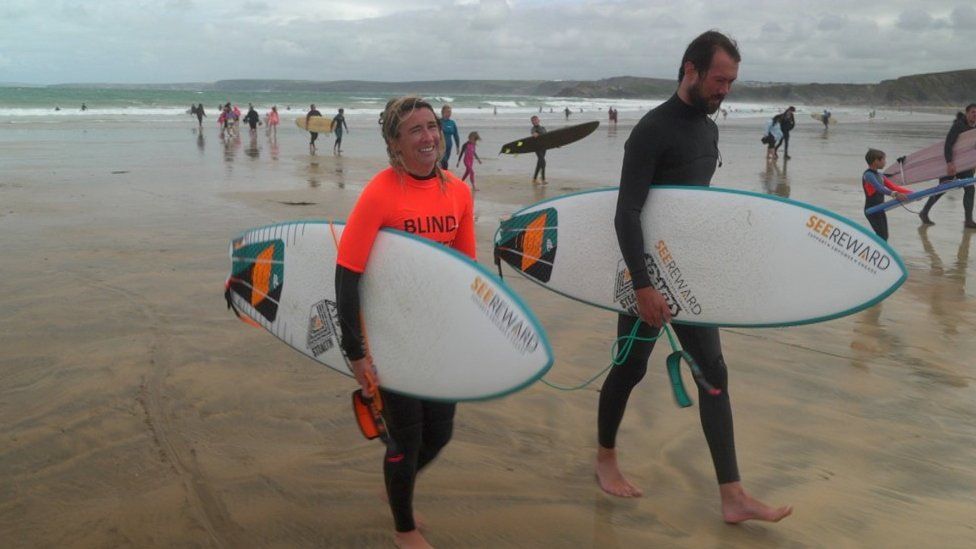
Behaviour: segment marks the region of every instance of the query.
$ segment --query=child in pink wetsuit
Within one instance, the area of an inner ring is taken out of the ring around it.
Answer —
[[[476,152],[476,142],[480,140],[480,135],[476,132],[471,132],[468,137],[468,141],[463,144],[459,152],[459,157],[456,166],[463,160],[465,167],[465,171],[461,178],[462,181],[469,178],[473,190],[477,190],[475,183],[475,174],[473,168],[474,160],[477,160],[479,164],[482,163]]]

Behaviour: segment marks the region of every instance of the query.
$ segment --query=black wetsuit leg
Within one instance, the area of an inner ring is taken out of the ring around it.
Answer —
[[[887,242],[889,234],[888,231],[887,217],[884,211],[869,215],[865,213],[865,216],[869,222],[872,228],[879,237]],[[877,193],[870,197],[866,197],[864,210],[884,202],[884,195]]]
[[[878,213],[866,216],[872,228],[880,238],[887,242],[888,239],[888,229],[887,218],[885,212],[878,212]]]
[[[964,187],[963,203],[966,221],[973,221],[974,202],[976,198],[976,189],[971,185]],[[961,179],[973,178],[976,174],[976,171],[972,170],[967,170],[967,171],[957,173],[956,178]]]
[[[718,396],[710,395],[698,386],[698,403],[702,428],[710,451],[718,482],[724,484],[740,480],[735,449],[733,423],[727,380],[727,368],[722,355],[718,328],[681,325],[675,324],[673,328],[684,349],[695,359],[709,383],[722,391]],[[632,390],[646,373],[647,363],[655,342],[635,342],[630,355],[624,363],[611,369],[601,390],[598,416],[598,435],[600,445],[605,448],[614,448],[616,434],[626,408],[627,401]],[[638,319],[628,315],[618,315],[618,337],[628,335]],[[653,337],[659,330],[643,323],[638,330],[638,337]]]
[[[546,157],[546,151],[536,151],[537,159],[537,163],[534,171],[533,180],[538,179],[541,173],[541,179],[544,180],[546,179],[545,173],[546,163],[545,155]]]
[[[381,389],[381,395],[384,405],[384,415],[390,435],[395,443],[388,448],[384,458],[384,476],[390,506],[398,532],[408,532],[416,529],[412,506],[413,492],[417,473],[432,461],[451,438],[456,404],[423,400],[386,391]]]
[[[939,193],[929,197],[919,215],[923,217],[927,217],[931,209],[941,198],[945,193]],[[939,179],[939,184],[952,180],[952,177],[944,177]]]
[[[310,137],[311,135],[310,141],[310,145],[314,145],[318,137],[318,133],[316,132],[310,132]]]

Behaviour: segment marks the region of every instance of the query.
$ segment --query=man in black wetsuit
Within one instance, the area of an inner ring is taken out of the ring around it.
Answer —
[[[546,164],[546,150],[536,151],[537,161],[532,179],[533,184],[537,184],[541,173],[541,185],[547,185],[545,172]],[[541,125],[539,117],[533,115],[530,120],[533,126],[530,131],[531,137],[538,137],[547,133],[546,128]]]
[[[971,169],[965,171],[957,172],[953,157],[955,144],[961,133],[976,128],[976,103],[968,104],[964,111],[958,113],[946,137],[944,148],[944,156],[947,168],[947,176],[939,179],[939,183],[950,181],[954,179],[962,179],[974,177],[976,170]],[[973,214],[976,191],[973,186],[967,186],[963,188],[964,222],[964,227],[968,229],[976,229],[976,222],[973,218]],[[934,225],[928,215],[931,209],[944,193],[930,196],[919,215],[923,225]]]
[[[670,305],[653,285],[647,268],[640,216],[651,186],[662,184],[708,186],[718,163],[718,128],[708,115],[716,111],[737,77],[740,56],[735,42],[715,31],[709,31],[696,38],[687,48],[679,69],[679,86],[676,94],[642,118],[626,142],[615,221],[619,244],[635,288],[637,317],[621,314],[618,319],[618,336],[627,336],[636,323],[643,321],[637,333],[640,338],[652,338],[671,317]],[[718,328],[675,324],[673,328],[684,348],[701,367],[708,382],[722,391],[715,397],[699,387],[698,393],[701,423],[710,450],[720,489],[723,519],[731,524],[753,519],[777,521],[792,513],[791,507],[772,508],[754,499],[745,492],[740,482],[735,453],[731,407],[728,392],[727,371],[721,351]],[[620,471],[615,448],[617,432],[631,391],[644,376],[654,343],[637,341],[625,362],[611,369],[600,393],[598,420],[599,443],[596,470],[599,483],[604,491],[620,497],[639,497],[643,492],[627,480]]]

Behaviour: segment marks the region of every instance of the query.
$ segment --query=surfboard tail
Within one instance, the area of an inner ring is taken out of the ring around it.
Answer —
[[[558,245],[557,231],[558,225],[558,215],[555,209],[549,208],[543,210],[515,216],[501,223],[496,239],[495,250],[496,257],[523,273],[541,282],[549,282]]]

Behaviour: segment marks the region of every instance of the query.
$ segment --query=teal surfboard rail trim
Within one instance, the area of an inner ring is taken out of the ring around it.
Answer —
[[[537,382],[549,371],[554,363],[554,353],[547,334],[533,311],[521,297],[502,279],[487,268],[461,253],[444,245],[428,239],[390,228],[384,228],[380,231],[408,238],[446,253],[454,258],[472,266],[483,276],[497,283],[502,290],[519,307],[538,334],[546,354],[547,360],[544,366],[529,379],[518,385],[497,393],[477,397],[458,399],[448,399],[385,389],[396,393],[420,399],[443,402],[474,402],[498,399],[520,391]],[[344,226],[345,221],[315,220],[276,223],[246,230],[231,241],[231,255],[233,251],[233,241],[253,232],[286,227],[309,225]],[[327,367],[352,379],[352,374],[331,366]],[[288,344],[288,347],[305,358],[312,358]]]
[[[816,212],[820,214],[849,224],[871,239],[882,249],[889,253],[902,272],[898,280],[882,293],[871,300],[837,313],[790,322],[770,323],[725,323],[721,324],[689,321],[673,318],[673,323],[702,326],[726,328],[764,328],[797,326],[828,321],[850,315],[873,306],[885,299],[893,293],[907,280],[908,270],[900,256],[890,245],[864,226],[839,214],[814,205],[782,197],[744,190],[716,187],[669,185],[652,186],[652,189],[676,189],[685,191],[714,192],[745,195],[784,203]],[[531,209],[535,209],[545,204],[575,196],[601,192],[619,192],[619,187],[603,187],[566,194],[534,203],[514,212],[512,216],[523,214]],[[555,293],[576,301],[602,309],[623,314],[630,314],[629,312],[584,300],[554,289],[536,280],[519,270],[513,269],[529,280]],[[499,228],[495,233],[494,246],[499,243]]]

